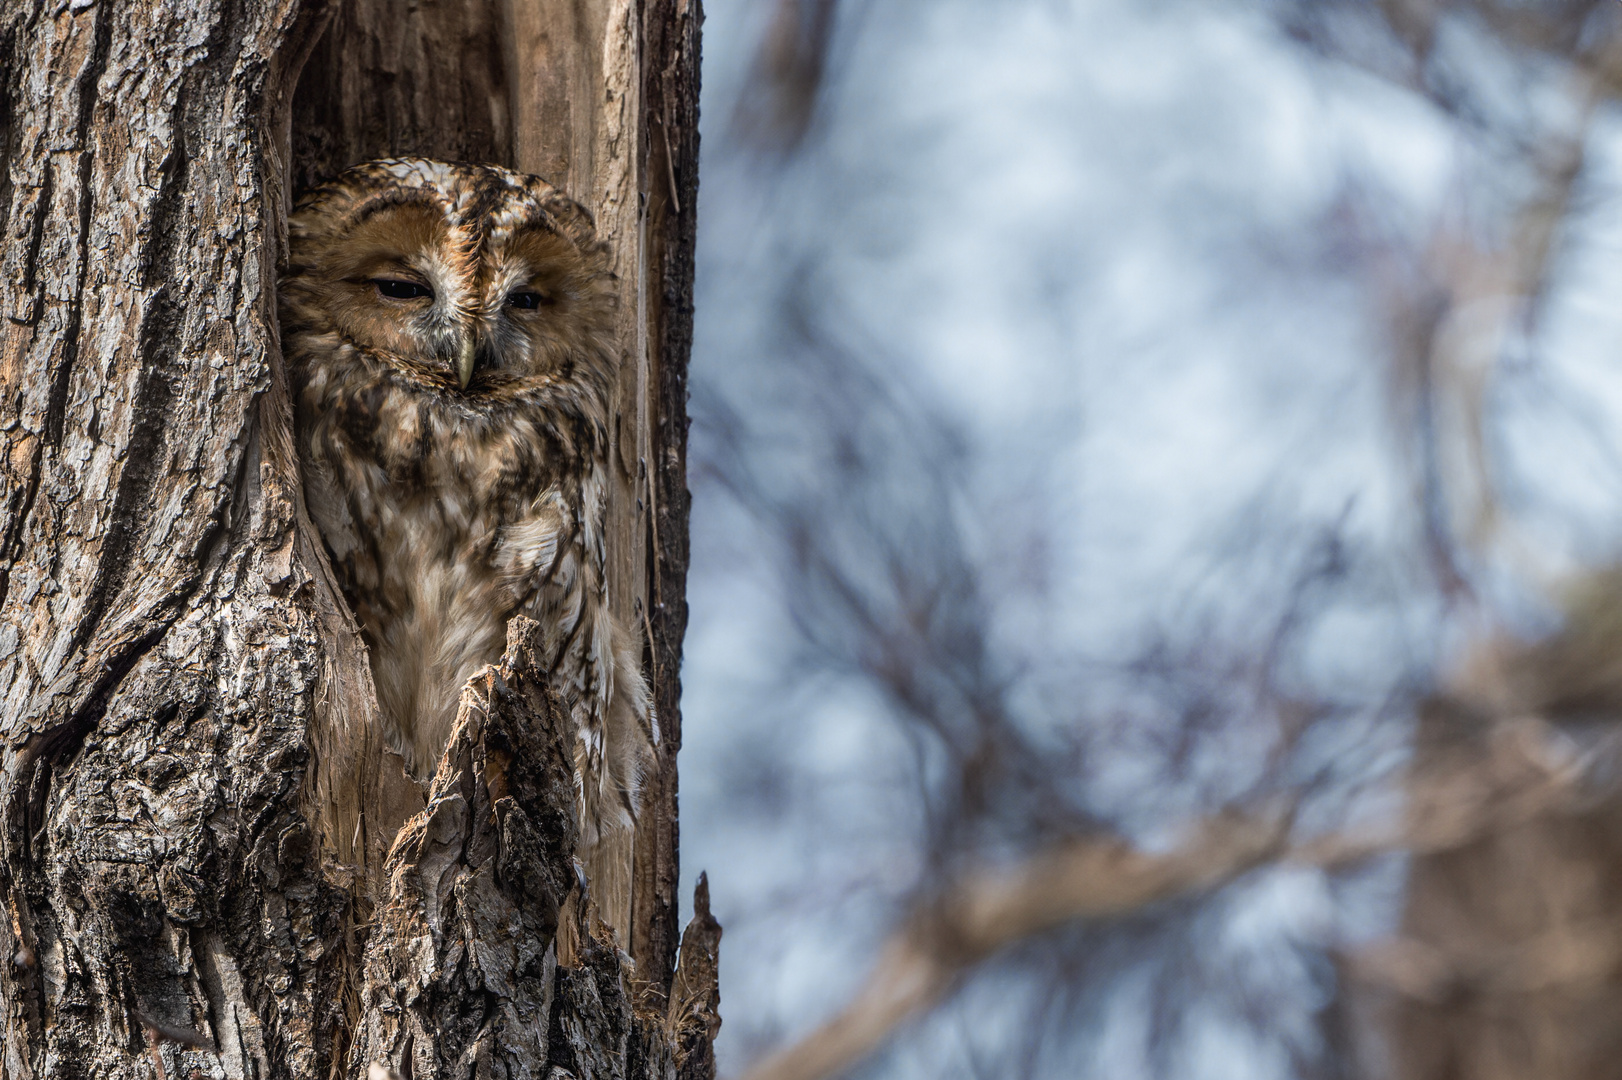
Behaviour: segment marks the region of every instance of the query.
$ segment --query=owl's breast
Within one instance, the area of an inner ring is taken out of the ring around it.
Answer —
[[[497,407],[472,408],[450,396],[406,385],[388,377],[357,370],[347,373],[316,373],[307,381],[300,396],[300,424],[311,451],[341,467],[380,472],[387,482],[410,492],[436,491],[484,505],[497,504],[543,489],[569,456],[541,411],[521,401]]]
[[[536,423],[521,415],[475,414],[380,380],[309,378],[299,391],[298,426],[310,513],[333,557],[334,567],[370,647],[380,704],[397,722],[413,761],[431,763],[454,718],[458,689],[475,670],[500,656],[507,621],[517,610],[511,537],[537,532],[536,547],[558,532],[555,524],[536,529],[539,518],[556,519],[555,511],[539,512],[536,504],[544,491],[557,492],[560,465]]]

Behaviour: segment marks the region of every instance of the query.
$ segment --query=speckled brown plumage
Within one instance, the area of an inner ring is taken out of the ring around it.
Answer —
[[[370,648],[374,678],[391,737],[419,778],[430,775],[448,738],[463,682],[502,653],[507,619],[520,612],[538,620],[546,633],[554,682],[576,716],[583,830],[587,839],[631,822],[639,775],[650,759],[651,719],[636,640],[608,614],[604,538],[608,402],[620,354],[613,335],[614,283],[587,212],[543,181],[492,167],[409,159],[359,165],[303,200],[290,220],[290,259],[280,290],[281,322],[294,385],[307,501]]]

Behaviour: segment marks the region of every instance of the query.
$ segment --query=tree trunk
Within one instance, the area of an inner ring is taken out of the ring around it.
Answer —
[[[1366,1028],[1385,1033],[1384,1057],[1370,1052],[1366,1073],[1401,1080],[1622,1080],[1622,799],[1600,753],[1583,763],[1577,749],[1604,727],[1614,727],[1618,701],[1614,606],[1606,606],[1603,649],[1585,648],[1590,636],[1571,632],[1507,657],[1507,688],[1497,701],[1434,700],[1421,715],[1413,762],[1416,777],[1448,757],[1474,756],[1478,773],[1503,781],[1519,774],[1560,779],[1569,795],[1563,798],[1501,799],[1491,808],[1471,807],[1474,816],[1493,822],[1454,847],[1416,855],[1410,864],[1400,934],[1357,957],[1353,970]]]
[[[375,1060],[404,1076],[711,1076],[717,928],[701,892],[677,965],[675,796],[686,556],[685,397],[695,200],[698,4],[685,0],[344,0],[207,0],[185,5],[9,0],[0,9],[0,227],[5,235],[0,360],[0,870],[4,1076],[361,1077]],[[662,737],[635,840],[576,865],[568,735],[516,619],[505,659],[470,682],[451,747],[429,792],[421,792],[382,745],[365,651],[304,511],[275,322],[274,285],[290,194],[352,162],[395,153],[490,161],[543,175],[589,206],[617,255],[624,349],[611,510],[611,601],[624,622],[644,626]]]

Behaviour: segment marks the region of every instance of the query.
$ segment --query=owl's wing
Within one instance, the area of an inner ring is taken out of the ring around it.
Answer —
[[[556,578],[562,554],[569,545],[573,515],[569,512],[557,487],[547,489],[535,502],[528,517],[505,528],[495,555],[494,563],[514,607],[526,611],[532,607],[549,584]]]
[[[640,667],[640,643],[636,635],[623,629],[609,613],[600,540],[583,514],[558,489],[550,489],[537,500],[529,517],[507,529],[495,560],[517,609],[541,625],[553,684],[569,708],[578,728],[577,762],[587,843],[594,842],[599,831],[626,827],[635,819],[637,789],[652,760],[649,698]]]
[[[304,472],[304,489],[307,510],[327,547],[335,566],[343,568],[343,575],[353,589],[369,590],[377,588],[377,571],[371,552],[363,542],[343,490],[337,482],[330,463],[317,454],[307,453]]]

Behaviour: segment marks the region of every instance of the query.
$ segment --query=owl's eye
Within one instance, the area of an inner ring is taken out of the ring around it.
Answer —
[[[372,281],[381,296],[392,299],[406,300],[420,297],[433,298],[433,291],[425,286],[416,282],[405,280],[379,278]]]
[[[508,306],[527,309],[534,309],[552,303],[552,299],[544,294],[532,291],[520,290],[509,294],[506,300]]]

